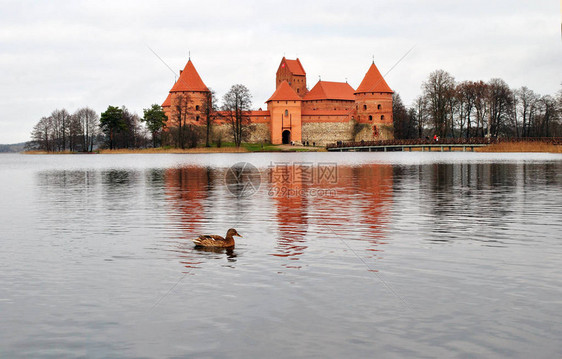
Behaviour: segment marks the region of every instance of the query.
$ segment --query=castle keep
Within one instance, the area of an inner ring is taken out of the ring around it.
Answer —
[[[250,132],[248,142],[268,141],[273,144],[304,143],[322,145],[339,141],[382,140],[393,139],[392,99],[393,92],[373,62],[364,77],[359,87],[355,89],[346,82],[319,81],[308,91],[306,73],[299,59],[291,60],[283,57],[276,74],[276,89],[266,102],[268,110],[249,111],[245,113],[249,121]],[[197,72],[190,59],[162,105],[168,117],[168,128],[178,123],[176,111],[178,101],[188,99],[188,110],[185,115],[184,123],[203,125],[201,120],[208,105],[207,101],[209,90]],[[220,131],[227,139],[229,135],[228,126],[219,117],[214,131]]]

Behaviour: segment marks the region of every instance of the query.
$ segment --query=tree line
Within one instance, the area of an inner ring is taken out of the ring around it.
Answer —
[[[147,119],[141,118],[136,114],[130,112],[125,106],[121,107],[109,106],[107,110],[99,114],[89,107],[80,108],[71,114],[65,108],[55,110],[48,116],[42,117],[34,127],[31,134],[31,140],[27,145],[27,150],[38,150],[52,152],[91,152],[99,148],[133,148],[146,147],[149,142],[146,128],[140,124]]]
[[[442,137],[460,138],[485,137],[523,138],[528,137],[562,137],[562,90],[555,96],[538,94],[524,86],[518,89],[511,89],[505,81],[496,77],[487,82],[481,81],[467,81],[457,82],[452,75],[443,70],[435,70],[421,86],[422,94],[416,98],[410,108],[404,105],[398,93],[393,94],[393,115],[395,138],[400,139],[422,138],[436,135]]]
[[[92,109],[87,107],[78,109],[72,114],[64,108],[55,110],[48,116],[42,117],[33,128],[30,142],[26,145],[26,150],[38,150],[50,152],[91,152],[100,148],[118,149],[123,148],[141,148],[165,146],[183,148],[197,147],[203,140],[208,148],[213,140],[219,147],[223,139],[221,132],[213,136],[213,127],[219,119],[227,124],[234,142],[238,147],[249,135],[249,111],[251,107],[251,93],[244,85],[235,85],[224,95],[222,107],[218,107],[214,91],[205,92],[201,107],[195,103],[188,93],[175,96],[170,120],[160,105],[154,104],[143,110],[143,118],[131,112],[125,107],[110,106],[99,115]]]

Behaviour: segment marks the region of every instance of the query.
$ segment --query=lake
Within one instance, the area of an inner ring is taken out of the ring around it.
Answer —
[[[491,358],[562,358],[562,154],[415,153],[303,153],[103,155],[0,155],[0,357],[5,358],[383,358]],[[233,226],[241,235],[233,250],[209,251],[194,249],[191,239],[203,234],[223,234]]]

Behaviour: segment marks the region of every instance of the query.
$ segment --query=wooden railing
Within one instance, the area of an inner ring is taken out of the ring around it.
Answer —
[[[373,141],[363,141],[347,142],[339,141],[333,144],[328,144],[325,148],[360,147],[383,146],[405,146],[428,145],[480,145],[510,142],[539,142],[557,145],[562,145],[562,137],[528,137],[526,138],[444,138],[440,138],[436,141],[432,139],[402,139]]]

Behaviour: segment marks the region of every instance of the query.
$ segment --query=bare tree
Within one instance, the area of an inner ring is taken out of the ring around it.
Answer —
[[[81,129],[81,141],[82,151],[88,152],[92,152],[96,137],[99,133],[99,117],[97,113],[91,108],[86,107],[77,110],[73,116],[77,118]]]
[[[192,106],[190,106],[190,99],[189,95],[180,93],[181,94],[177,94],[173,100],[172,110],[172,114],[171,116],[173,120],[175,129],[173,129],[176,133],[176,147],[184,149],[186,142],[187,122],[188,114]]]
[[[54,133],[54,138],[56,145],[56,151],[62,151],[66,150],[68,132],[69,130],[70,115],[66,109],[59,110],[57,109],[52,112],[50,117],[52,118],[53,129]]]
[[[205,143],[205,147],[210,147],[210,138],[214,121],[216,118],[217,110],[216,103],[217,103],[214,90],[210,89],[209,88],[209,92],[205,93],[205,98],[203,104],[202,109],[205,119],[205,126],[206,134]]]
[[[422,84],[422,88],[428,105],[428,109],[433,122],[434,129],[437,135],[442,136],[446,135],[447,117],[450,104],[449,98],[453,95],[455,83],[454,77],[444,70],[436,70],[430,74],[428,80]]]
[[[475,101],[474,103],[476,111],[476,129],[475,133],[476,137],[484,137],[484,133],[485,123],[488,112],[488,103],[489,105],[488,96],[488,85],[482,81],[474,83],[475,89]]]
[[[53,122],[52,117],[42,117],[40,121],[34,126],[31,136],[32,140],[35,144],[33,147],[37,148],[37,149],[50,152],[54,151],[54,145],[55,147],[53,132]]]
[[[408,115],[408,111],[404,105],[399,94],[395,92],[393,95],[392,104],[393,117],[394,137],[397,139],[405,139],[410,138],[410,132],[409,134],[410,125],[409,123],[410,119]]]
[[[240,147],[241,143],[247,135],[247,127],[250,121],[248,112],[251,106],[251,93],[244,85],[238,84],[232,86],[230,90],[224,95],[222,108],[225,113],[225,119],[231,126],[234,141],[236,146]]]
[[[82,130],[79,120],[75,115],[71,115],[68,127],[68,147],[71,152],[76,151],[81,142]]]
[[[488,135],[496,137],[501,133],[507,134],[507,124],[513,114],[512,110],[513,108],[513,93],[505,81],[498,78],[490,79],[488,92],[489,108]]]
[[[541,98],[538,100],[539,110],[539,114],[535,118],[535,134],[540,137],[550,137],[552,134],[555,126],[559,119],[559,111],[557,101],[553,97],[549,95],[539,97]]]
[[[461,114],[460,123],[461,133],[466,122],[466,130],[465,137],[468,138],[471,136],[471,118],[473,110],[475,105],[476,95],[476,84],[471,81],[464,81],[457,86],[457,96],[459,99],[462,107]]]
[[[423,136],[423,132],[427,117],[427,102],[424,96],[419,96],[415,99],[414,103],[415,115],[416,115],[417,123],[418,138],[422,138]]]
[[[538,100],[538,96],[531,90],[524,86],[517,90],[516,89],[517,112],[521,120],[521,137],[528,137],[530,133],[530,125],[536,108],[536,104]]]

